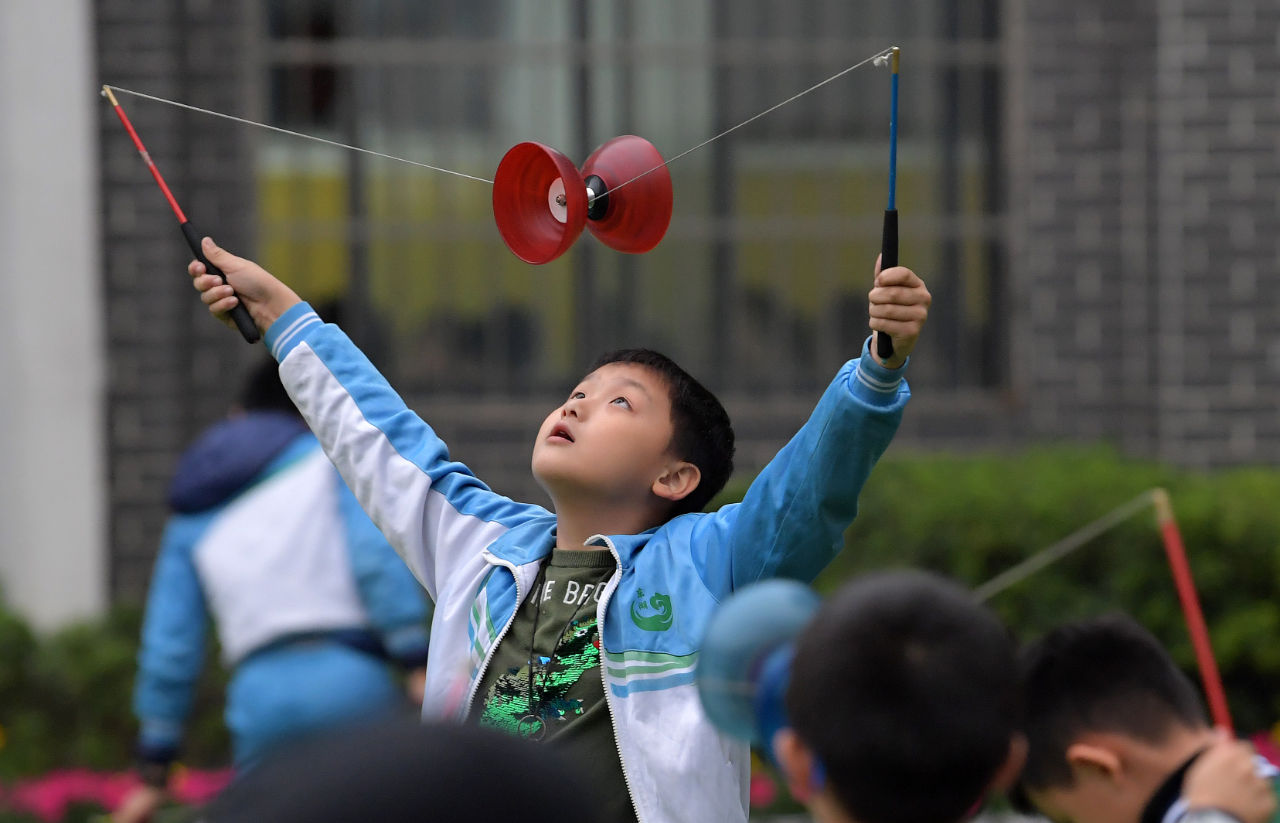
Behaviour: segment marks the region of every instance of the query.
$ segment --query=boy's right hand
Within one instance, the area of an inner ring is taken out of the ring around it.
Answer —
[[[1258,774],[1255,755],[1251,746],[1244,742],[1231,739],[1229,735],[1219,732],[1218,740],[1199,757],[1188,771],[1183,784],[1182,795],[1190,811],[1198,809],[1215,809],[1227,812],[1244,823],[1267,823],[1276,811],[1277,803],[1270,781]]]
[[[297,294],[253,261],[238,257],[218,247],[208,236],[202,240],[202,250],[209,262],[221,269],[227,279],[225,285],[217,275],[209,274],[202,262],[193,259],[187,268],[194,285],[212,314],[230,327],[236,327],[228,312],[239,302],[243,302],[255,324],[263,333],[283,314],[300,300]]]
[[[923,281],[910,269],[899,266],[881,271],[881,258],[877,257],[874,271],[875,284],[868,296],[870,328],[877,334],[889,334],[892,340],[894,352],[890,358],[881,361],[878,348],[874,340],[870,350],[873,358],[885,368],[898,368],[903,365],[914,348],[928,315],[932,297]]]

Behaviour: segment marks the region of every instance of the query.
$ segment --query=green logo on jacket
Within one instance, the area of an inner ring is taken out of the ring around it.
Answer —
[[[646,599],[644,589],[639,589],[631,607],[630,614],[634,624],[641,629],[647,631],[666,631],[672,626],[674,616],[670,596],[660,593],[655,593]]]

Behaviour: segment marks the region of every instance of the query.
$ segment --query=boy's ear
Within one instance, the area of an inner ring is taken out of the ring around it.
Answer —
[[[996,772],[989,787],[990,793],[1004,793],[1012,788],[1020,776],[1026,761],[1028,749],[1028,742],[1024,734],[1016,733],[1010,739],[1008,753],[1006,759]]]
[[[680,461],[669,466],[665,472],[654,481],[651,488],[655,495],[671,502],[679,501],[694,491],[700,483],[701,475],[699,468],[695,465],[686,461]]]
[[[800,803],[809,804],[821,790],[823,781],[821,770],[814,754],[799,738],[792,729],[784,727],[776,732],[773,738],[773,753],[786,781],[789,792]]]
[[[1090,743],[1077,742],[1068,746],[1064,756],[1076,780],[1091,778],[1101,778],[1113,782],[1123,776],[1123,763],[1119,754],[1111,748]]]

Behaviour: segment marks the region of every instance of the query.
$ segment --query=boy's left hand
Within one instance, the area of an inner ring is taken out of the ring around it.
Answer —
[[[871,346],[871,352],[876,361],[887,368],[897,368],[903,365],[914,347],[927,317],[932,298],[923,281],[912,270],[899,266],[880,271],[880,259],[876,259],[875,286],[869,293],[869,327],[878,334],[889,334],[893,343],[893,356],[886,360],[880,360],[874,340]]]
[[[1184,780],[1182,795],[1190,810],[1203,809],[1216,809],[1225,811],[1244,823],[1267,823],[1276,810],[1276,799],[1269,780],[1257,774],[1253,749],[1246,743],[1232,739],[1225,733],[1217,730],[1217,741],[1199,757],[1188,771]]]

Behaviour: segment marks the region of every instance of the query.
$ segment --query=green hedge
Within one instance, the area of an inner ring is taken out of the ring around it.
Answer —
[[[101,620],[74,625],[40,640],[22,620],[0,608],[0,780],[35,775],[58,768],[79,767],[103,770],[120,770],[130,767],[137,726],[130,709],[142,612],[136,607],[117,607]],[[229,741],[221,719],[223,690],[226,680],[211,649],[196,700],[182,762],[208,768],[229,762]]]
[[[846,549],[816,583],[826,593],[850,576],[873,569],[910,566],[937,570],[975,587],[1154,486],[1166,487],[1183,537],[1236,724],[1242,731],[1268,728],[1280,718],[1280,538],[1280,472],[1261,468],[1201,473],[1125,459],[1106,449],[1057,448],[988,456],[889,455],[873,472],[861,496],[859,517],[846,536]],[[1152,509],[1147,509],[1061,560],[992,598],[991,605],[1022,639],[1030,639],[1061,621],[1124,610],[1154,632],[1199,684],[1194,658]],[[726,499],[739,498],[746,485],[727,490]]]

